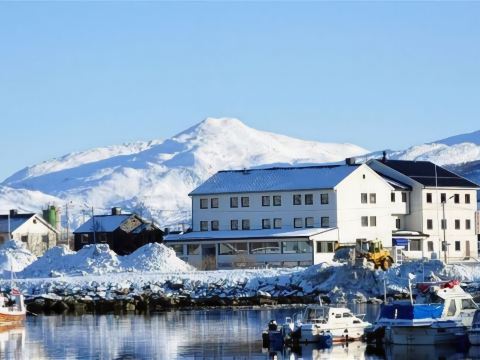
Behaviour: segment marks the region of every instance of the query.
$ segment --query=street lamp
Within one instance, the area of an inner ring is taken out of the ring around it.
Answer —
[[[445,203],[456,195],[453,195],[444,201],[442,201],[442,217],[443,217],[442,221],[443,237],[443,241],[442,245],[444,253],[444,261],[446,265],[447,263],[447,247],[448,245],[446,239],[446,228],[445,209]]]

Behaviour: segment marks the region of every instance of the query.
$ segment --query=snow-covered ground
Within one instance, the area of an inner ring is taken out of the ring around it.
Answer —
[[[245,298],[258,296],[278,298],[282,297],[326,294],[333,302],[352,301],[364,302],[383,294],[383,279],[385,278],[389,294],[406,293],[408,284],[408,274],[415,274],[418,280],[458,279],[464,282],[480,282],[480,264],[463,264],[445,265],[440,261],[410,262],[391,268],[386,272],[373,270],[369,267],[358,267],[339,263],[315,265],[307,268],[254,269],[242,270],[196,271],[176,256],[172,250],[161,244],[148,244],[127,256],[118,256],[104,244],[90,245],[77,252],[70,251],[63,247],[55,247],[46,252],[44,256],[37,259],[28,256],[28,251],[23,248],[21,244],[12,241],[0,249],[1,266],[5,269],[9,264],[16,264],[16,284],[28,296],[76,296],[82,299],[113,299],[119,294],[134,296],[146,293],[153,293],[166,297],[188,297],[192,299],[216,297],[225,298]],[[4,289],[9,287],[10,271],[4,271],[4,280],[0,282],[0,287]]]

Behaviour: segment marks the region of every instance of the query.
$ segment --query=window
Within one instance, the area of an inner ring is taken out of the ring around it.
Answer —
[[[170,246],[175,252],[177,256],[183,256],[184,254],[184,248],[183,244],[175,244]]]
[[[367,202],[367,193],[361,193],[361,202],[362,204],[366,204]]]
[[[318,243],[317,241],[316,252],[319,253],[333,253],[335,250],[336,246],[336,242],[332,241],[319,241]]]
[[[214,231],[218,231],[219,229],[219,221],[217,220],[212,220],[211,223],[211,230]]]
[[[311,241],[284,241],[286,242],[282,242],[282,253],[286,254],[295,253],[311,253],[312,251],[312,246],[310,242]]]
[[[441,203],[446,203],[446,193],[441,193],[440,196]]]
[[[262,196],[262,206],[270,206],[270,196]]]
[[[476,305],[472,299],[462,299],[461,306],[462,309],[478,309],[477,305]]]
[[[241,197],[241,206],[244,207],[249,207],[249,197]]]
[[[250,220],[248,219],[243,219],[242,222],[242,230],[249,230],[250,228]]]
[[[406,192],[402,192],[401,194],[402,202],[406,203],[407,201],[407,194]]]
[[[208,199],[204,198],[200,199],[200,208],[203,209],[207,209],[208,207]]]
[[[400,229],[401,227],[401,222],[400,218],[396,218],[395,224],[396,228],[396,229]]]
[[[427,228],[428,230],[432,230],[433,228],[433,220],[431,219],[427,219]]]
[[[367,227],[368,225],[368,216],[362,216],[361,219],[361,226],[363,227]]]
[[[294,218],[294,228],[301,228],[302,226],[303,221],[302,218]]]
[[[48,245],[49,240],[49,236],[47,235],[42,235],[42,241],[43,243],[47,243]]]
[[[432,252],[434,251],[433,242],[434,241],[428,241],[427,244],[427,251]]]
[[[370,202],[370,203],[375,204],[376,202],[376,193],[371,193],[369,194]]]
[[[89,242],[89,235],[85,234],[82,234],[81,237],[81,243],[85,243],[84,244]]]
[[[470,204],[470,194],[465,194],[465,202],[466,204]]]
[[[460,229],[460,221],[459,219],[455,219],[455,229],[458,230]]]
[[[277,254],[281,253],[281,249],[280,244],[279,242],[254,242],[250,243],[250,253],[253,254],[257,254],[261,253],[268,254]]]
[[[441,228],[442,230],[447,229],[447,220],[445,219],[441,219]]]
[[[231,220],[230,222],[230,226],[231,230],[237,230],[239,229],[239,225],[238,220]]]
[[[466,219],[465,224],[465,226],[466,230],[470,230],[471,228],[471,221],[470,219]]]
[[[426,193],[426,202],[428,203],[432,203],[432,193]]]
[[[313,194],[305,194],[305,205],[313,205]]]
[[[200,230],[203,231],[208,231],[208,221],[200,221]]]
[[[274,221],[274,228],[277,229],[281,228],[282,226],[282,219],[280,218],[275,218]]]
[[[230,208],[238,208],[238,197],[230,197]]]
[[[328,193],[324,193],[320,195],[321,204],[324,205],[324,204],[328,204],[329,202],[329,197]]]
[[[187,247],[187,255],[201,255],[201,246],[198,244],[188,244]]]
[[[460,241],[455,241],[455,251],[461,251],[461,246]]]
[[[211,198],[211,208],[218,208],[219,206],[219,199],[217,198]]]
[[[376,227],[376,216],[370,216],[370,226],[372,227]]]
[[[221,243],[219,244],[218,245],[218,251],[219,255],[236,255],[245,254],[248,252],[248,248],[247,243]]]
[[[423,240],[415,239],[411,239],[409,242],[409,250],[412,251],[420,251],[422,250],[421,241]]]
[[[454,316],[456,313],[456,308],[455,299],[451,299],[450,302],[447,313],[447,316]]]
[[[392,192],[391,195],[391,202],[395,202],[396,200],[396,196],[394,192]]]
[[[329,217],[321,217],[321,227],[324,228],[328,228],[330,226],[329,223]]]
[[[281,206],[281,197],[280,195],[277,195],[273,196],[273,206]]]
[[[294,194],[293,197],[293,205],[301,205],[301,195],[299,194]]]
[[[460,195],[458,194],[454,194],[454,203],[458,204],[459,202],[460,204]]]
[[[305,227],[308,228],[313,228],[314,224],[314,218],[312,217],[306,217],[305,220]]]
[[[271,224],[270,219],[262,219],[262,229],[269,229],[271,228]]]

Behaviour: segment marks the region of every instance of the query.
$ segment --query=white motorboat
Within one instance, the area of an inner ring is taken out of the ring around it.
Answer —
[[[363,339],[365,328],[371,326],[370,322],[364,321],[364,314],[360,314],[354,315],[350,309],[342,307],[333,307],[318,305],[312,305],[307,307],[301,315],[296,317],[296,321],[291,336],[293,340],[302,343],[321,342],[323,336],[331,336],[333,342],[343,342]]]
[[[0,294],[0,326],[23,322],[26,316],[26,308],[24,302],[24,298],[20,291],[16,288],[12,288],[10,295],[10,299]]]
[[[468,338],[471,345],[480,345],[480,310],[477,310],[474,315],[473,321],[472,324],[472,328],[468,330]]]
[[[417,284],[418,292],[416,302],[410,301],[399,301],[389,304],[383,305],[378,319],[375,324],[375,328],[384,331],[384,342],[402,345],[427,345],[443,343],[452,343],[466,337],[467,331],[472,325],[473,316],[478,307],[471,296],[461,288],[458,281],[450,281],[448,282],[422,283]]]

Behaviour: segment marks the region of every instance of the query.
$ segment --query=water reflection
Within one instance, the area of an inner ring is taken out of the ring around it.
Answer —
[[[129,315],[117,316],[113,315],[51,316],[28,317],[24,328],[0,329],[0,358],[5,359],[190,359],[229,359],[233,360],[248,359],[377,359],[451,359],[468,357],[480,360],[480,350],[472,347],[463,351],[450,347],[389,347],[378,349],[367,347],[365,343],[355,342],[346,345],[336,345],[325,350],[311,345],[292,350],[284,349],[276,351],[262,349],[261,332],[270,319],[280,320],[296,311],[291,309],[277,309],[275,310],[220,310],[198,311],[176,311],[157,314],[150,316]],[[366,307],[367,318],[373,320],[377,309]]]

